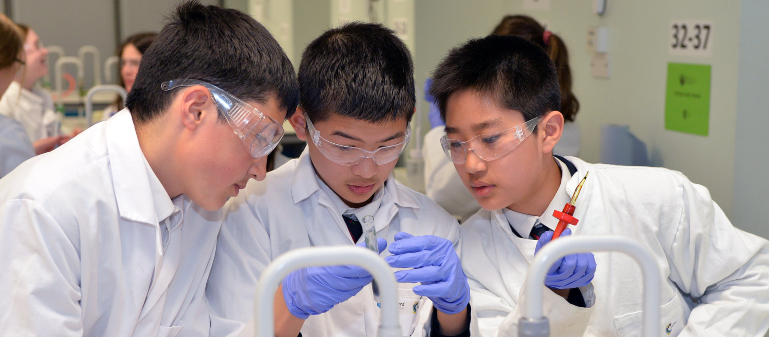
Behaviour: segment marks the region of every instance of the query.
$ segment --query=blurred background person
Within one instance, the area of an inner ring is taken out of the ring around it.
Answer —
[[[77,128],[69,135],[59,135],[60,120],[55,112],[52,98],[50,94],[38,85],[38,81],[48,73],[47,55],[48,51],[42,45],[36,32],[24,24],[18,24],[23,38],[23,49],[25,64],[24,71],[17,73],[14,79],[0,100],[0,114],[15,120],[21,123],[29,139],[33,144],[36,154],[41,154],[52,150],[78,134],[81,130]]]
[[[21,123],[10,118],[0,115],[0,179],[6,175],[20,164],[35,155],[32,145],[25,132]],[[24,58],[22,38],[19,28],[8,18],[0,12],[0,96],[4,93],[19,72],[23,72]]]
[[[145,32],[135,34],[126,38],[116,50],[116,54],[120,59],[120,66],[118,78],[118,84],[124,88],[126,92],[130,92],[138,71],[142,56],[153,42],[157,34],[153,32]],[[106,120],[124,108],[124,103],[121,96],[118,96],[113,104],[104,109],[102,116],[102,121]]]

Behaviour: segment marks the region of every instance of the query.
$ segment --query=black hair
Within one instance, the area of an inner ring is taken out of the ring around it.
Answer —
[[[415,100],[415,93],[411,55],[404,43],[390,30],[379,24],[354,22],[327,31],[309,44],[302,56],[298,74],[301,96],[300,105],[312,122],[324,121],[331,113],[374,123],[379,123],[404,118],[409,122],[414,114]]]
[[[149,122],[164,112],[172,101],[173,93],[160,89],[163,82],[176,79],[196,79],[211,83],[245,101],[265,102],[270,94],[275,93],[281,108],[287,109],[287,117],[293,113],[298,103],[298,85],[292,64],[277,42],[264,27],[249,16],[236,10],[202,5],[193,0],[180,4],[142,58],[136,79],[125,105],[130,109],[134,121],[137,125]]]
[[[495,99],[500,107],[521,112],[526,121],[560,109],[560,94],[557,74],[554,64],[542,48],[522,38],[510,36],[498,36],[492,35],[484,38],[471,40],[449,52],[448,56],[439,64],[433,74],[433,81],[430,92],[438,103],[441,113],[441,118],[446,119],[446,103],[451,94],[464,90],[472,90]]]

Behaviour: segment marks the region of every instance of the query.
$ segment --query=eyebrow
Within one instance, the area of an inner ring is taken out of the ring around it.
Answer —
[[[481,131],[489,128],[495,126],[502,124],[503,121],[502,118],[495,118],[497,119],[488,120],[471,126],[471,130],[476,131]],[[459,133],[459,129],[454,127],[446,126],[445,129],[445,133],[449,134],[454,133]]]
[[[336,131],[331,134],[338,136],[352,140],[364,143],[366,142],[361,139],[347,134],[341,131]],[[399,138],[404,136],[404,132],[399,132],[395,134],[384,139],[379,141],[378,143],[382,143]]]

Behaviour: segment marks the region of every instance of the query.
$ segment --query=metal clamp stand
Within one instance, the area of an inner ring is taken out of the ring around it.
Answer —
[[[88,90],[85,99],[85,111],[88,128],[93,125],[92,119],[93,107],[93,98],[96,93],[104,91],[113,91],[118,93],[122,98],[124,103],[127,96],[126,90],[122,87],[118,85],[97,85]]]
[[[274,337],[274,322],[273,303],[276,290],[284,277],[292,271],[297,269],[315,266],[334,265],[355,265],[365,269],[371,273],[379,288],[381,301],[381,323],[378,333],[379,337],[401,337],[401,331],[399,324],[396,280],[390,267],[379,255],[367,249],[353,246],[344,247],[312,247],[293,250],[282,255],[273,261],[262,274],[257,285],[254,304],[254,318],[256,326],[256,335],[260,337]]]
[[[609,251],[616,251],[624,253],[636,260],[642,269],[644,289],[643,316],[643,337],[659,336],[660,328],[660,273],[659,268],[651,253],[645,248],[631,239],[617,236],[569,236],[546,244],[536,255],[528,270],[525,293],[526,299],[523,304],[522,316],[518,326],[518,336],[523,337],[550,337],[548,319],[543,316],[542,304],[545,278],[550,267],[558,260],[567,255],[586,252]]]

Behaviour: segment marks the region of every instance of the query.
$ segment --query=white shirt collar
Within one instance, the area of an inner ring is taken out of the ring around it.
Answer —
[[[524,238],[528,238],[535,223],[539,218],[539,221],[554,231],[558,223],[558,219],[552,216],[554,210],[562,210],[565,204],[570,202],[571,197],[566,188],[567,182],[572,178],[567,166],[555,157],[556,162],[559,166],[562,174],[561,181],[558,189],[550,204],[543,214],[539,215],[530,215],[521,213],[505,208],[502,210],[507,221],[512,225],[516,232]]]
[[[106,140],[112,176],[112,180],[120,216],[125,219],[136,221],[156,226],[178,210],[148,163],[141,150],[135,128],[129,111],[125,109],[106,122],[105,126]]]

